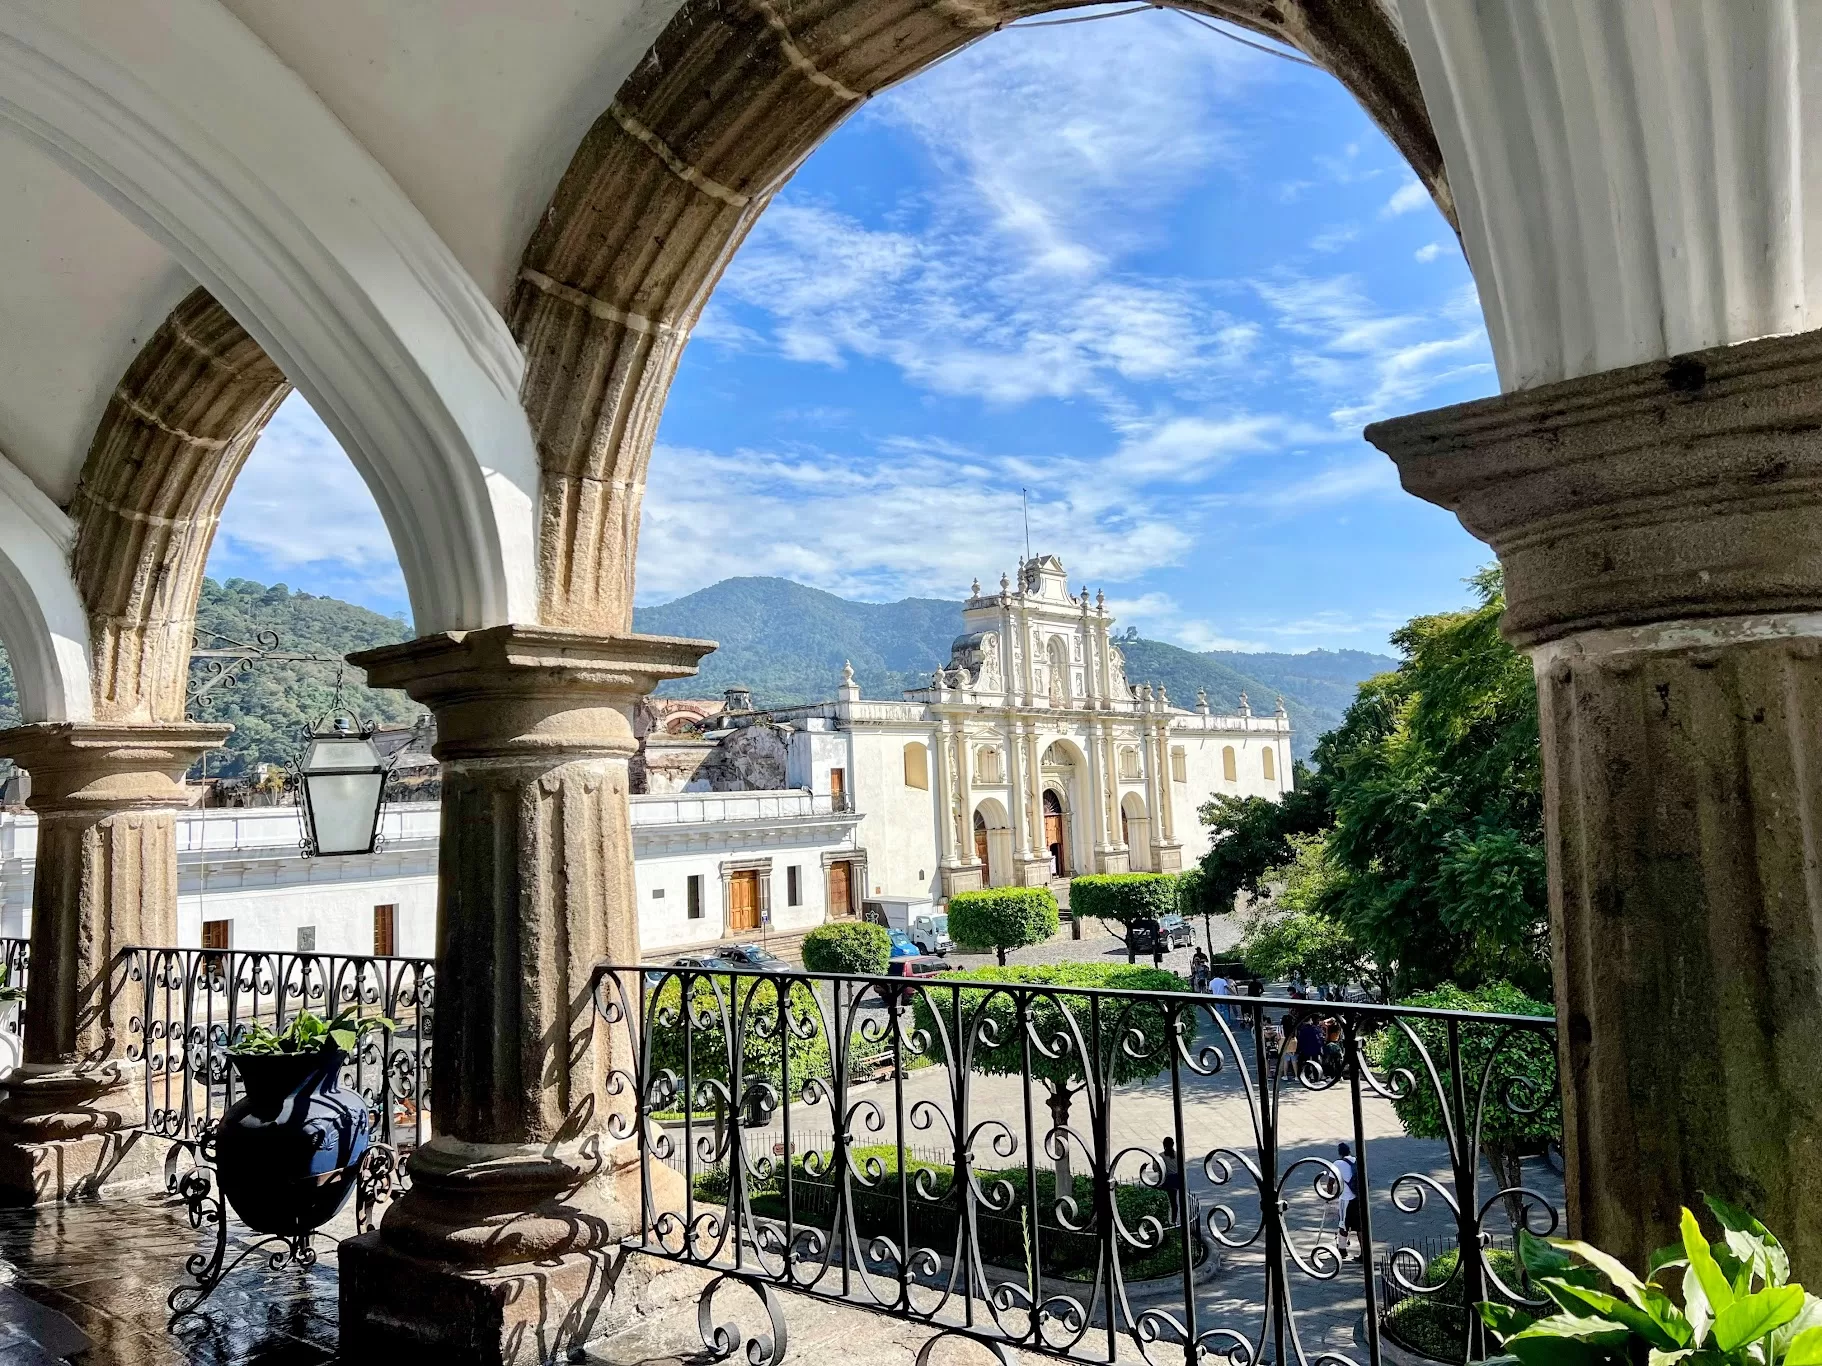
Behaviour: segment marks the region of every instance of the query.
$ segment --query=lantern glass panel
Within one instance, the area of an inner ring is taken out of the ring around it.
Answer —
[[[357,735],[313,737],[301,765],[313,842],[318,855],[368,853],[373,848],[384,779],[383,763],[370,741]]]

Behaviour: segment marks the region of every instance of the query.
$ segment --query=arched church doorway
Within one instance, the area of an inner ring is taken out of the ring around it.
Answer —
[[[1128,866],[1131,871],[1152,871],[1150,843],[1150,820],[1143,800],[1137,793],[1127,793],[1122,800],[1120,809],[1122,841],[1128,848]]]
[[[1047,788],[1043,795],[1044,829],[1045,844],[1050,856],[1052,876],[1062,878],[1069,876],[1067,828],[1067,815],[1060,795],[1053,789]]]
[[[1005,808],[996,798],[986,798],[977,806],[972,819],[976,856],[982,864],[982,886],[1008,886],[1013,881],[1012,832]]]

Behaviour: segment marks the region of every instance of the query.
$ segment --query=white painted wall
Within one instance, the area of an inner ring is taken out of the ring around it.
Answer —
[[[849,733],[854,761],[849,777],[857,810],[863,813],[858,840],[868,853],[868,896],[887,895],[938,898],[941,894],[936,795],[936,728],[933,722],[909,720],[903,723],[869,723]],[[914,741],[929,747],[929,789],[908,788],[904,781],[904,745]]]

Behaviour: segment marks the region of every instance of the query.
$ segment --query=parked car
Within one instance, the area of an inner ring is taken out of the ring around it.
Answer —
[[[1169,949],[1173,949],[1192,946],[1194,940],[1193,930],[1184,916],[1176,913],[1170,913],[1160,917],[1158,922]]]
[[[890,959],[913,958],[922,956],[922,951],[908,933],[904,929],[891,928],[889,932],[891,942]]]
[[[886,975],[910,979],[924,978],[958,970],[955,966],[947,963],[941,957],[933,955],[921,955],[914,957],[895,957],[888,964]]]
[[[739,944],[724,949],[720,952],[725,960],[737,966],[781,973],[793,971],[792,965],[759,944]]]

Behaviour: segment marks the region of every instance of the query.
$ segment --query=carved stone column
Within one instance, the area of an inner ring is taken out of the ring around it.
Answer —
[[[710,642],[511,626],[427,638],[352,656],[374,687],[400,687],[436,712],[443,780],[432,1116],[436,1137],[410,1158],[411,1189],[387,1213],[380,1231],[342,1244],[342,1338],[363,1353],[441,1351],[448,1362],[546,1361],[588,1338],[614,1244],[640,1225],[639,1171],[633,1145],[607,1136],[609,1114],[630,1108],[631,1093],[609,1094],[609,1070],[624,1065],[592,1008],[592,971],[596,961],[636,962],[639,957],[627,780],[635,706],[659,681],[691,674]]]
[[[126,1058],[134,1002],[126,991],[120,950],[134,945],[175,946],[177,929],[176,815],[190,800],[183,777],[197,758],[226,739],[231,726],[41,723],[0,732],[0,751],[32,774],[30,805],[39,818],[24,1036],[24,1064],[0,1081],[0,1188],[16,1199],[54,1199],[149,1175],[146,1163],[123,1163],[129,1144],[126,1134],[144,1122],[143,1066]]]
[[[1635,1265],[1673,1236],[1677,1207],[1711,1193],[1751,1208],[1791,1246],[1796,1279],[1822,1277],[1822,795],[1822,333],[1730,346],[1375,425],[1367,436],[1394,457],[1406,489],[1457,512],[1464,526],[1494,546],[1505,569],[1507,638],[1531,653],[1538,681],[1571,1229]]]

